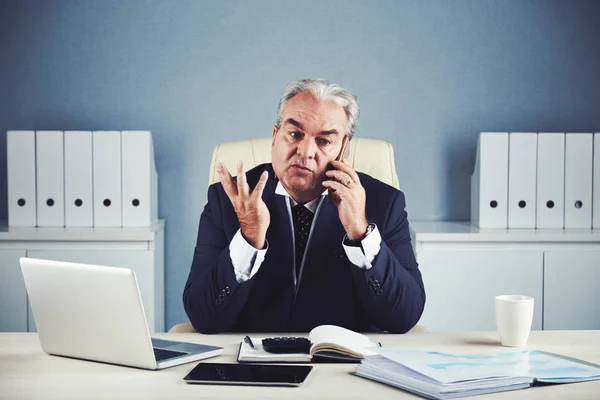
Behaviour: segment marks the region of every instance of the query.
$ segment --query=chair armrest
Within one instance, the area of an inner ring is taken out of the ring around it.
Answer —
[[[196,331],[190,322],[185,322],[187,323],[182,323],[174,325],[174,326],[169,329],[168,333],[195,333]]]

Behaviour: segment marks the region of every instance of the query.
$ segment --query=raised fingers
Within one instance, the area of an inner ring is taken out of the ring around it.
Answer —
[[[223,163],[219,162],[217,166],[217,172],[219,175],[220,181],[226,193],[231,200],[238,195],[238,191],[237,186],[231,175]]]
[[[251,196],[255,197],[255,199],[257,198],[261,198],[264,189],[267,181],[268,179],[268,172],[264,171],[261,175],[259,180],[254,189]]]
[[[237,186],[238,194],[245,196],[249,196],[249,188],[246,181],[246,176],[243,167],[243,163],[240,159],[238,162],[237,169]]]

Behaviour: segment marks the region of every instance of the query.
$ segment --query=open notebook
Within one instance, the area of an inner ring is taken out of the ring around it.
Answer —
[[[312,362],[352,362],[357,363],[366,356],[376,354],[373,349],[381,346],[380,343],[371,341],[367,336],[338,326],[330,325],[321,325],[310,331],[308,337],[311,342],[310,353],[269,353],[262,348],[262,337],[251,337],[254,348],[242,341],[239,349],[237,361],[241,363],[270,363],[291,362],[295,363]]]

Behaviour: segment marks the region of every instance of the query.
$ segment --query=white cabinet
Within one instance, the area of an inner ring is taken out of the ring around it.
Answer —
[[[158,221],[150,227],[144,228],[11,228],[0,225],[0,331],[35,331],[35,324],[28,303],[24,284],[19,265],[19,257],[27,257],[130,268],[136,273],[145,312],[151,332],[163,332],[165,328],[164,323],[164,221]]]
[[[600,329],[600,251],[581,251],[576,253],[565,251],[550,251],[545,253],[545,273],[544,277],[545,291],[544,328],[556,330],[565,329]]]
[[[436,331],[495,330],[494,309],[494,297],[503,294],[516,294],[529,295],[535,298],[534,318],[532,329],[600,329],[600,312],[595,311],[600,302],[600,232],[588,230],[479,229],[468,222],[413,222],[411,226],[411,237],[424,282],[427,298],[424,312],[419,324]]]
[[[538,302],[542,296],[543,256],[541,252],[462,251],[454,251],[443,250],[426,252],[419,255],[419,262],[425,286],[427,299],[424,315],[418,323],[434,331],[495,330],[494,310],[494,296],[502,294],[521,294],[533,296]],[[534,311],[533,329],[542,329],[542,309],[540,304],[536,304]]]

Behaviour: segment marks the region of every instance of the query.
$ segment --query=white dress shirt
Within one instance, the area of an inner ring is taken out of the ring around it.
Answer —
[[[241,229],[238,229],[229,246],[230,254],[236,278],[239,283],[245,282],[253,277],[258,271],[263,261],[269,246],[268,241],[266,241],[264,249],[257,249],[250,245],[241,234]],[[371,233],[364,238],[361,242],[361,246],[348,246],[343,243],[347,237],[345,234],[342,244],[346,254],[350,262],[359,268],[368,269],[372,268],[372,263],[380,250],[381,242],[381,236],[376,225]],[[292,221],[291,208],[298,204],[289,194],[282,185],[279,181],[274,194],[284,196],[288,198],[288,213]],[[320,196],[305,204],[304,204],[313,214],[317,211],[319,203],[328,194],[326,189]]]

